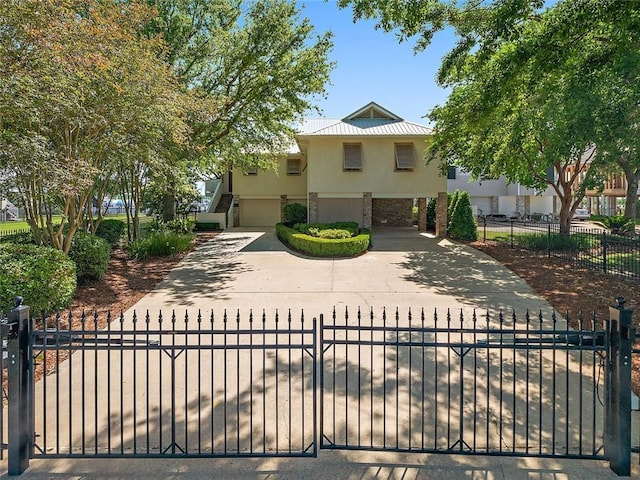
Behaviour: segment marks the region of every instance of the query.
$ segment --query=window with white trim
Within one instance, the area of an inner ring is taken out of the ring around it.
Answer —
[[[395,144],[395,169],[398,171],[412,171],[415,167],[415,157],[414,146],[412,142],[407,144]]]
[[[299,176],[301,173],[301,160],[299,159],[287,159],[287,175],[294,176]]]
[[[344,158],[343,167],[344,171],[362,171],[362,144],[358,143],[343,143],[344,154]]]

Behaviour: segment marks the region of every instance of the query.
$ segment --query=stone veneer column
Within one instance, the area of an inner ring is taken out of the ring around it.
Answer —
[[[516,198],[516,203],[515,208],[516,212],[517,212],[522,215],[524,214],[525,206],[525,196],[521,195],[517,195]]]
[[[308,197],[308,223],[316,223],[318,218],[318,192],[309,192]]]
[[[427,200],[424,196],[418,199],[418,231],[423,232],[427,230],[426,220]]]
[[[447,192],[439,192],[437,197],[436,206],[436,233],[435,231],[437,237],[446,237],[447,233]]]
[[[524,207],[524,213],[527,217],[528,216],[531,214],[531,196],[525,196]]]
[[[372,225],[372,192],[363,192],[363,228],[371,229]]]
[[[285,208],[287,205],[287,195],[281,195],[280,198],[280,210],[281,214],[280,219],[281,222],[284,221],[284,212]]]
[[[234,194],[233,199],[233,227],[239,227],[240,225],[240,215],[239,200],[239,196]]]

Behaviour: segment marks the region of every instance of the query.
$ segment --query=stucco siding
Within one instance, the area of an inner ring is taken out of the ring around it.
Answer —
[[[305,159],[301,159],[301,175],[287,175],[287,159],[283,158],[278,161],[278,170],[258,170],[257,175],[245,175],[242,171],[234,170],[233,175],[233,194],[248,197],[255,196],[276,196],[285,195],[295,197],[306,197],[307,172]]]
[[[307,155],[308,159],[308,190],[316,192],[331,192],[336,194],[358,192],[372,192],[373,197],[403,197],[407,198],[434,197],[441,191],[446,191],[446,178],[441,176],[436,162],[425,166],[424,158],[425,138],[418,137],[308,137]],[[395,143],[413,143],[415,154],[415,168],[411,171],[395,171]],[[362,143],[362,171],[343,171],[343,147],[343,143]]]

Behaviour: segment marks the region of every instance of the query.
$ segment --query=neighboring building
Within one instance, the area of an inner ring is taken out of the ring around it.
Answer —
[[[554,190],[550,187],[542,193],[537,192],[533,189],[524,187],[519,184],[509,184],[504,176],[496,180],[480,180],[472,181],[469,174],[458,168],[451,167],[448,172],[447,187],[449,192],[453,192],[457,189],[469,192],[474,213],[478,216],[494,214],[522,217],[530,217],[537,214],[551,216],[558,214],[560,206]]]
[[[300,203],[307,206],[309,222],[354,221],[365,227],[381,225],[398,226],[412,225],[412,208],[417,204],[424,213],[427,199],[437,197],[439,192],[446,192],[447,180],[439,174],[439,166],[435,163],[425,165],[423,153],[431,131],[428,127],[406,121],[377,104],[372,102],[342,119],[318,119],[305,121],[296,137],[296,143],[285,158],[280,159],[277,171],[256,170],[245,172],[234,170],[221,185],[232,195],[236,213],[236,224],[240,226],[270,226],[280,221],[283,208],[290,203]]]

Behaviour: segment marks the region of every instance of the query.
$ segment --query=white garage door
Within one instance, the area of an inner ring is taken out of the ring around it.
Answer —
[[[259,226],[273,226],[281,220],[280,204],[280,200],[262,200],[241,199],[239,203],[240,213],[240,226],[248,227]]]

